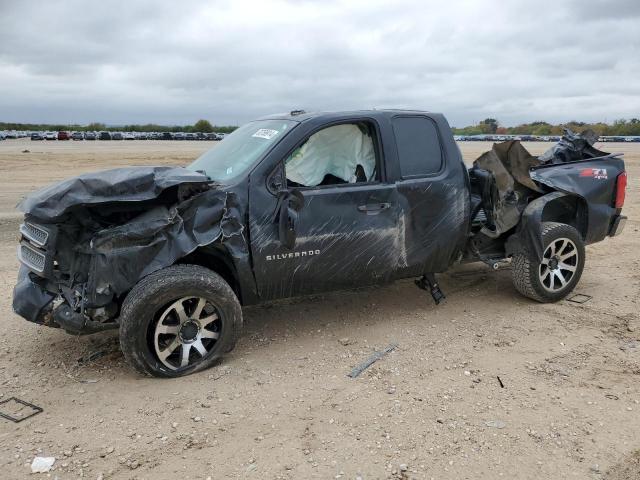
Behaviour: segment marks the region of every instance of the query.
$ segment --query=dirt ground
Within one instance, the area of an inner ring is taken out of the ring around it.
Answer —
[[[640,479],[640,249],[640,188],[640,144],[607,144],[604,150],[625,152],[629,182],[625,212],[630,219],[622,236],[587,247],[587,266],[576,292],[594,297],[586,303],[539,304],[519,296],[512,286],[508,267],[493,273],[480,264],[458,268],[440,278],[448,302],[436,307],[429,295],[406,280],[387,287],[324,295],[245,309],[245,335],[220,366],[183,379],[163,380],[139,377],[123,363],[114,332],[80,338],[28,323],[11,312],[11,294],[18,266],[15,255],[19,215],[12,208],[23,194],[50,182],[85,171],[134,164],[185,164],[213,144],[193,142],[38,142],[11,140],[0,143],[0,309],[4,333],[0,338],[0,400],[15,396],[43,407],[44,412],[17,424],[0,418],[0,469],[2,478],[134,478],[375,479],[388,478],[481,479]],[[394,341],[399,347],[356,379],[345,376],[353,366]],[[36,455],[57,458],[51,473],[30,475],[30,463]],[[491,147],[488,143],[460,143],[467,162]],[[549,144],[527,143],[532,153],[541,153]]]

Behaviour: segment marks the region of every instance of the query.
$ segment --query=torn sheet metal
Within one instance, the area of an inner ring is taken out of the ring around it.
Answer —
[[[526,206],[528,198],[535,192],[541,193],[542,189],[532,181],[529,175],[529,169],[540,164],[537,157],[532,156],[517,140],[494,144],[492,150],[481,155],[474,163],[474,169],[481,169],[489,171],[493,174],[498,193],[497,197],[491,206],[493,211],[491,216],[494,224],[492,229],[484,228],[483,233],[488,236],[494,238],[514,227],[518,224],[522,212]]]
[[[173,264],[199,247],[209,244],[217,240],[230,244],[232,256],[248,255],[242,232],[242,226],[238,220],[230,216],[233,211],[234,195],[223,191],[209,190],[172,207],[157,206],[124,224],[96,232],[88,245],[83,246],[78,250],[91,256],[89,291],[102,295],[121,294],[127,291],[140,279],[157,270]]]
[[[608,154],[592,147],[598,140],[598,136],[593,130],[586,130],[579,134],[574,132],[564,127],[562,139],[538,158],[541,164],[548,164],[546,163],[556,164],[605,156]]]
[[[481,169],[492,173],[497,194],[491,203],[493,226],[485,225],[480,232],[493,239],[517,226],[517,232],[508,240],[507,251],[513,251],[524,244],[536,259],[541,258],[542,251],[541,225],[544,221],[544,212],[549,204],[572,206],[571,198],[579,198],[588,210],[587,215],[589,221],[586,227],[585,242],[590,243],[602,240],[608,233],[610,228],[609,221],[613,214],[612,200],[615,193],[615,183],[607,180],[616,178],[624,169],[624,161],[616,156],[593,148],[597,135],[590,131],[577,134],[565,128],[565,134],[560,142],[539,157],[532,156],[517,140],[494,144],[491,151],[485,153],[476,160],[470,173],[473,177],[474,169]]]

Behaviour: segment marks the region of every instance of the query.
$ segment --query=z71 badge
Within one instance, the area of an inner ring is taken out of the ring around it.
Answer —
[[[603,168],[585,168],[580,171],[580,177],[589,177],[597,179],[606,179],[608,178],[607,174],[607,170]]]

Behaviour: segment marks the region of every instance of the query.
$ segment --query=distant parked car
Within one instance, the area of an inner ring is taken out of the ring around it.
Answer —
[[[121,135],[123,135],[123,139],[126,140],[135,140],[136,138],[134,134],[135,133],[129,132],[125,132],[125,133]]]
[[[175,132],[173,135],[173,139],[176,140],[184,140],[185,138],[185,134],[182,132]]]
[[[85,132],[84,135],[84,139],[87,140],[96,140],[96,133],[94,132]]]
[[[163,132],[162,135],[161,139],[164,140],[171,140],[174,138],[171,132]]]
[[[70,138],[70,136],[68,132],[64,131],[59,131],[57,134],[57,139],[60,140],[69,140]]]
[[[45,140],[57,140],[57,136],[56,132],[46,132],[44,136]]]
[[[35,132],[31,133],[30,137],[32,141],[40,141],[44,140],[44,135],[40,132]]]
[[[147,133],[145,132],[141,132],[136,135],[136,138],[139,140],[147,140],[149,138]]]
[[[114,140],[123,140],[124,138],[123,134],[120,132],[113,132],[111,135],[111,139]]]
[[[100,133],[99,131],[98,138],[100,140],[112,140],[111,133],[107,131],[101,131]]]
[[[73,132],[71,136],[71,139],[75,141],[80,141],[84,139],[84,137],[83,132],[75,131],[77,132]]]

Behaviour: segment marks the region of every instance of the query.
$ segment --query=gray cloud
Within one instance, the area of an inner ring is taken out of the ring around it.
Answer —
[[[453,125],[464,125],[492,115],[508,125],[533,120],[567,121],[574,118],[592,121],[640,115],[640,37],[638,27],[640,4],[636,0],[612,1],[529,2],[467,1],[440,2],[361,0],[344,1],[200,2],[117,1],[90,3],[73,0],[54,2],[0,2],[0,120],[33,122],[188,123],[205,117],[219,124],[240,123],[261,115],[298,108],[325,110],[401,107],[445,112]]]

